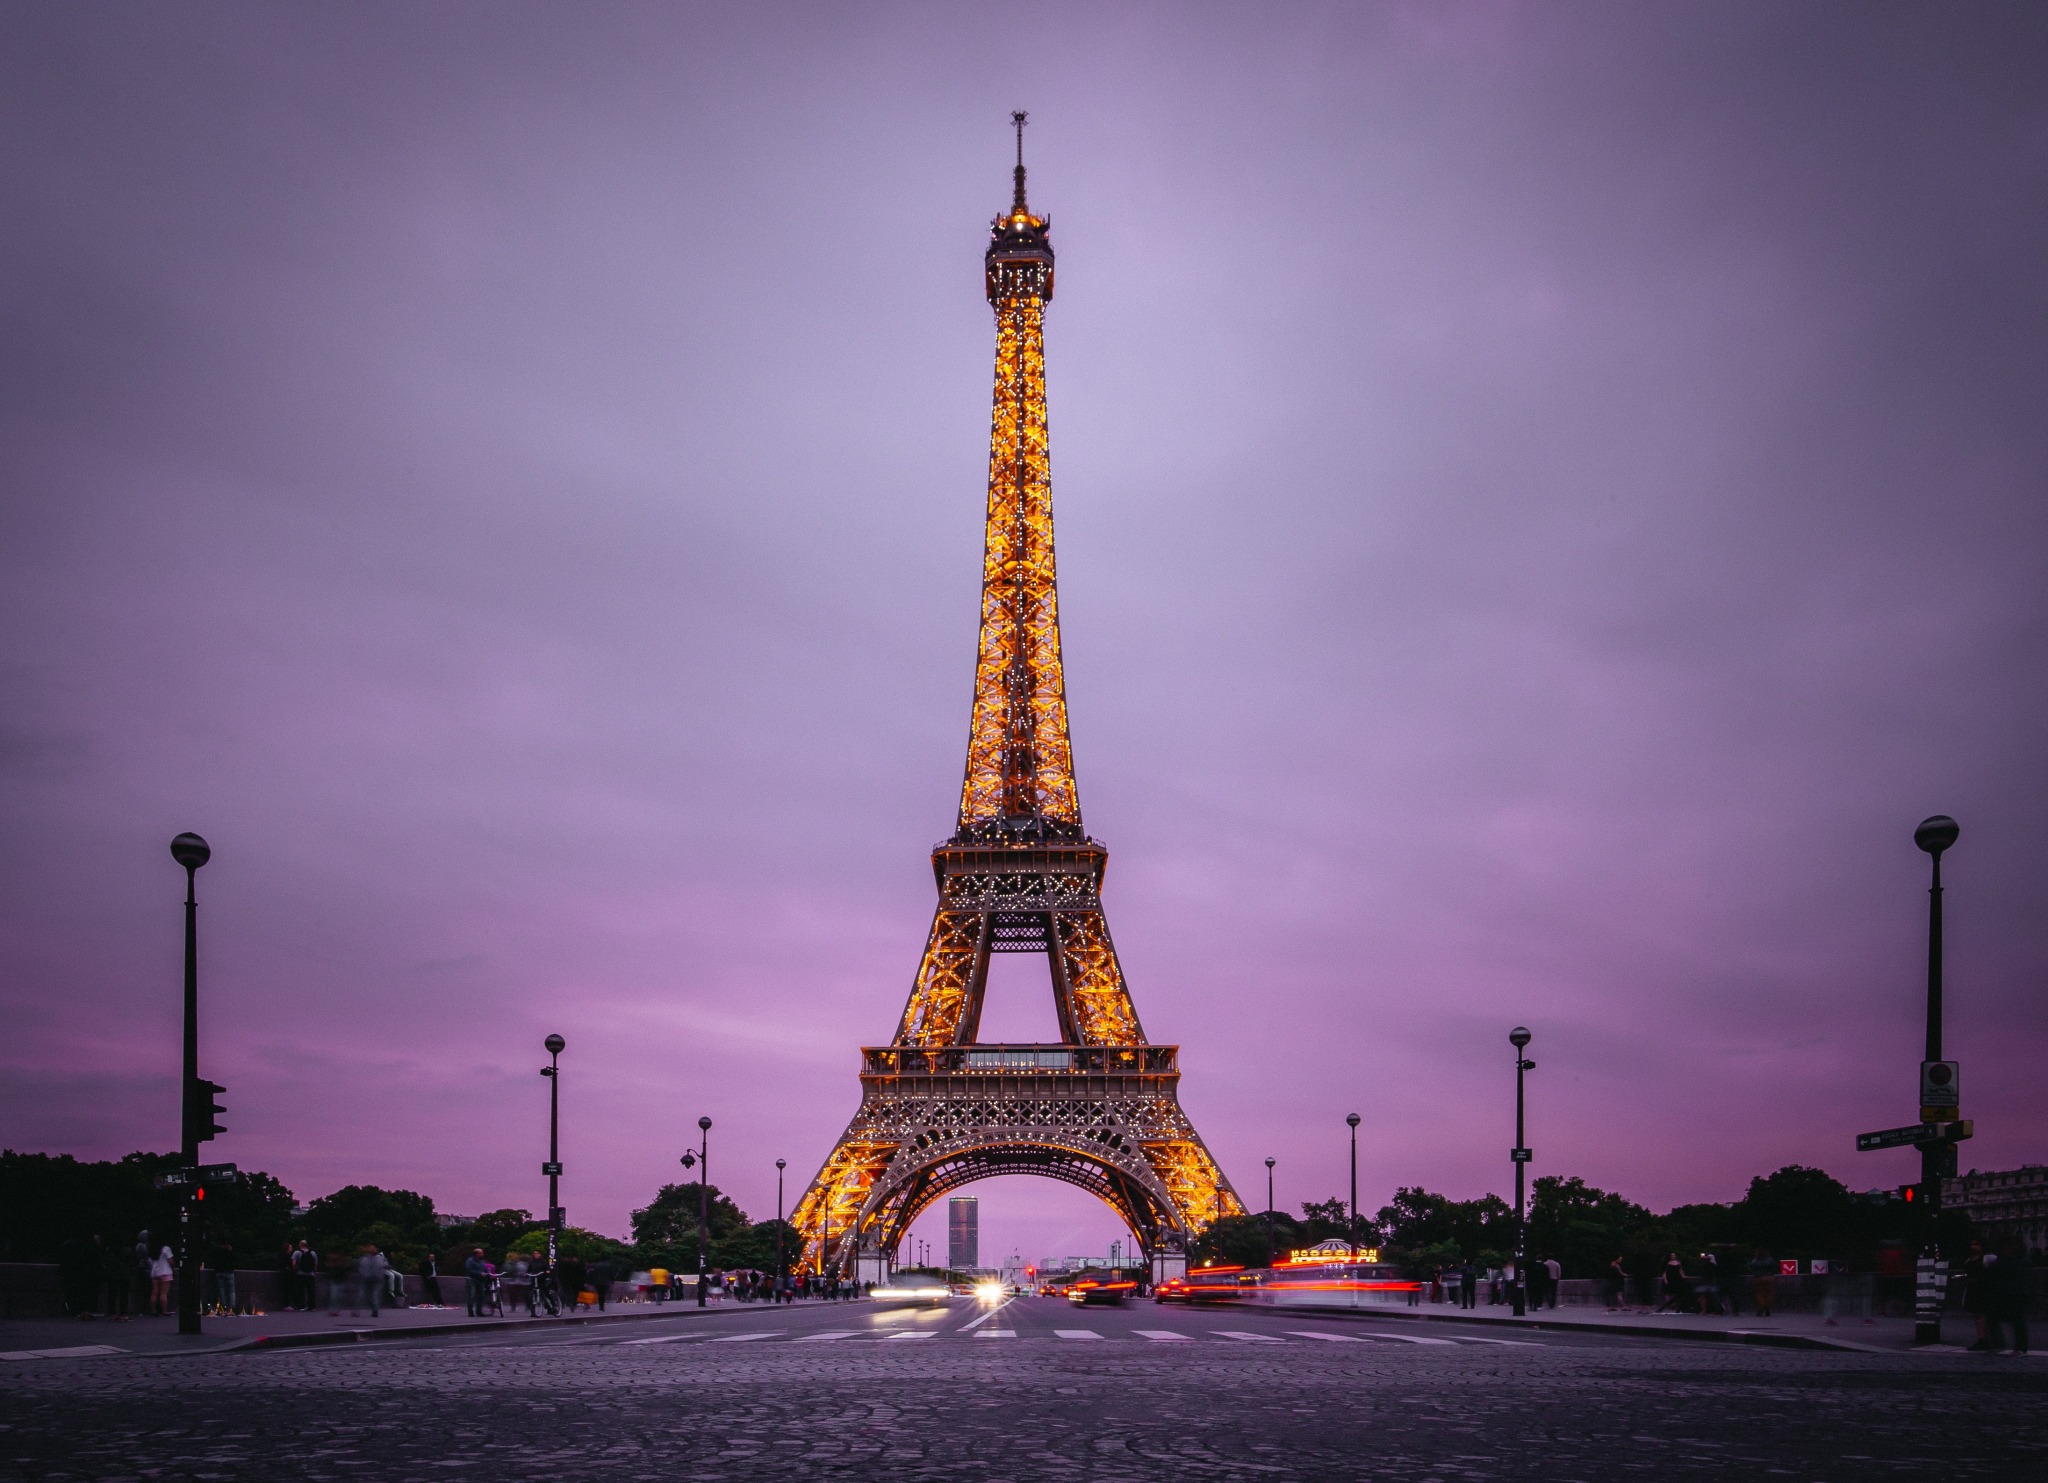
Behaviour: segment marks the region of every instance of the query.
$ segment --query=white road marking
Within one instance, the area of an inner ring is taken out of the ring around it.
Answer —
[[[979,1328],[1004,1311],[1016,1299],[1012,1298],[1008,1300],[961,1327],[955,1332],[968,1332]]]
[[[621,1341],[622,1346],[633,1346],[659,1344],[702,1338],[700,1334],[687,1333],[647,1338],[633,1339]]]
[[[936,1331],[923,1331],[921,1332],[904,1332],[894,1333],[886,1336],[879,1342],[888,1342],[925,1340],[937,1337]]]
[[[793,1342],[816,1342],[831,1341],[858,1336],[857,1331],[825,1331],[801,1336]]]
[[[762,1331],[731,1335],[724,1335],[712,1339],[707,1342],[745,1342],[765,1339],[779,1336],[783,1331]]]
[[[1272,1335],[1243,1331],[1211,1331],[1219,1336],[1243,1342],[1285,1343],[1285,1340]]]
[[[1454,1347],[1454,1340],[1408,1334],[1386,1333],[1370,1333],[1366,1337],[1379,1338],[1420,1345]]]
[[[1476,1336],[1459,1336],[1458,1342],[1488,1344],[1518,1347],[1549,1347],[1545,1343],[1534,1341],[1522,1341]]]
[[[982,1329],[973,1336],[978,1339],[1015,1339],[1017,1335],[1014,1330],[1000,1329]]]
[[[1097,1332],[1088,1330],[1055,1329],[1055,1333],[1058,1337],[1075,1340],[1101,1340],[1104,1336]]]
[[[1140,1330],[1133,1331],[1145,1339],[1157,1342],[1194,1342],[1192,1336],[1172,1331]]]
[[[1352,1335],[1312,1331],[1288,1331],[1292,1336],[1332,1342],[1346,1342],[1369,1343],[1373,1341]]]

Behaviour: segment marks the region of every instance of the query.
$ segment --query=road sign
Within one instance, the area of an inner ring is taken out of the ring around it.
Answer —
[[[1921,1063],[1920,1086],[1920,1106],[1955,1108],[1960,1105],[1959,1092],[1959,1063],[1952,1061],[1925,1061]]]
[[[175,1169],[156,1177],[156,1188],[165,1189],[236,1182],[239,1170],[235,1164],[227,1163]]]
[[[1974,1134],[1974,1119],[1923,1123],[1858,1135],[1857,1151],[1871,1151],[1903,1146],[1917,1146],[1927,1144],[1951,1144],[1972,1138]]]
[[[545,1176],[560,1176],[564,1170],[561,1163],[557,1161],[545,1161],[541,1168],[541,1173]]]
[[[1912,1145],[1936,1139],[1940,1131],[1937,1125],[1929,1123],[1920,1123],[1912,1125],[1857,1135],[1856,1143],[1858,1151],[1871,1151]]]
[[[1511,1162],[1521,1164],[1531,1163],[1533,1156],[1533,1151],[1529,1148],[1512,1148],[1511,1153]]]

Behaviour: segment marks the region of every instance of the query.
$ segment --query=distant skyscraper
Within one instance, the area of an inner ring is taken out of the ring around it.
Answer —
[[[978,1267],[978,1201],[976,1197],[950,1197],[948,1204],[949,1268],[953,1270],[971,1270]]]

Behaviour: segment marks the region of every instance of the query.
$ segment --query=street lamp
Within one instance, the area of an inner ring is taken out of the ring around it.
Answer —
[[[185,1170],[196,1170],[199,1164],[198,1146],[221,1130],[211,1123],[212,1095],[222,1090],[210,1082],[202,1084],[198,1072],[198,988],[196,930],[196,871],[210,860],[210,845],[197,833],[182,832],[169,845],[175,861],[186,870],[188,884],[184,922],[181,1154]],[[195,1212],[195,1183],[181,1185],[178,1321],[180,1335],[201,1333],[200,1251],[201,1234]]]
[[[1527,1259],[1525,1196],[1525,1174],[1532,1155],[1525,1143],[1524,1118],[1524,1080],[1526,1072],[1535,1068],[1535,1062],[1522,1054],[1533,1037],[1526,1027],[1516,1026],[1508,1036],[1515,1052],[1516,1082],[1516,1122],[1515,1145],[1511,1151],[1515,1174],[1515,1275],[1512,1287],[1514,1315],[1525,1316],[1527,1293]]]
[[[559,1201],[559,1181],[562,1171],[558,1142],[559,1086],[559,1056],[567,1044],[560,1034],[549,1034],[543,1043],[551,1058],[550,1067],[542,1068],[540,1074],[549,1079],[550,1093],[550,1132],[549,1155],[542,1172],[549,1180],[546,1271],[548,1280],[554,1280],[558,1255],[559,1233],[564,1220]]]
[[[1273,1209],[1274,1205],[1273,1188],[1274,1170],[1276,1162],[1275,1158],[1269,1156],[1264,1160],[1268,1175],[1268,1200],[1265,1219],[1267,1243],[1267,1265],[1269,1269],[1273,1265],[1274,1246]]]
[[[1346,1121],[1350,1131],[1350,1206],[1347,1232],[1352,1260],[1356,1262],[1358,1251],[1356,1236],[1358,1227],[1357,1200],[1357,1130],[1361,1120],[1360,1115],[1354,1112],[1348,1115]]]
[[[1953,1067],[1943,1064],[1943,888],[1941,878],[1941,856],[1959,839],[1959,824],[1947,815],[1927,817],[1915,830],[1914,843],[1931,857],[1925,1053],[1922,1070],[1920,1121],[1955,1122],[1961,1115]],[[1942,1180],[1954,1173],[1956,1150],[1953,1138],[1940,1137],[1921,1142],[1921,1205],[1926,1238],[1918,1263],[1914,1343],[1939,1344],[1941,1337],[1941,1292],[1938,1283],[1938,1218],[1942,1202]],[[1934,1088],[1940,1091],[1942,1103],[1928,1106]]]
[[[698,1122],[700,1130],[700,1219],[698,1257],[697,1305],[701,1308],[707,1306],[706,1283],[708,1231],[708,1133],[713,1121],[707,1116],[701,1116]]]
[[[774,1301],[779,1304],[782,1300],[784,1284],[784,1226],[783,1215],[784,1193],[783,1180],[786,1161],[779,1158],[775,1162],[777,1173],[777,1234],[776,1283]]]

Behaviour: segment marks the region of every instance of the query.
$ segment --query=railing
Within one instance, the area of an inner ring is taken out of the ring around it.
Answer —
[[[983,1044],[945,1047],[867,1047],[863,1049],[863,1074],[880,1076],[1031,1075],[1156,1075],[1177,1073],[1177,1046],[1167,1045],[1116,1047],[1029,1044]]]

